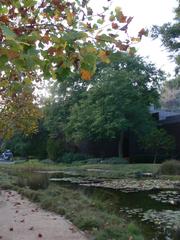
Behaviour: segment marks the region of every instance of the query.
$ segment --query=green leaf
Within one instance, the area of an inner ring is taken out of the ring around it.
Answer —
[[[78,32],[76,31],[73,31],[69,32],[63,36],[65,37],[61,38],[65,41],[72,42],[80,39],[84,39],[88,37],[88,34],[82,31]]]
[[[65,79],[70,73],[70,68],[65,68],[61,67],[57,69],[56,73],[57,79],[58,81],[62,81],[64,77]]]
[[[35,5],[37,1],[28,0],[24,0],[24,6],[27,7],[31,7]]]
[[[7,63],[8,59],[7,56],[4,55],[0,57],[0,67],[5,67],[3,66]]]
[[[44,76],[47,80],[48,79],[51,78],[50,67],[50,63],[46,62],[48,63],[45,63],[43,70]]]
[[[99,19],[98,18],[97,23],[102,24],[104,23],[104,19]]]
[[[102,41],[107,42],[112,42],[113,38],[112,40],[112,37],[105,34],[101,34],[103,35],[99,35],[99,39]]]
[[[92,54],[87,54],[87,56],[86,54],[81,62],[81,68],[84,69],[85,69],[91,72],[92,73],[94,73],[96,68],[96,62],[97,56]]]
[[[8,11],[7,7],[3,6],[0,6],[0,14],[4,15],[8,13]]]
[[[19,0],[13,0],[12,2],[12,6],[17,7],[15,8],[20,8],[21,6],[21,4]]]
[[[10,28],[5,25],[0,25],[1,30],[2,29],[4,36],[5,34],[6,40],[15,40],[16,36],[16,35]]]

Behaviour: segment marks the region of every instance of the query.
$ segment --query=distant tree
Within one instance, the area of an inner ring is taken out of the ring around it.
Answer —
[[[152,37],[155,38],[156,38],[160,36],[163,44],[169,51],[169,52],[173,54],[170,56],[174,59],[175,59],[177,65],[176,72],[177,73],[179,72],[180,66],[180,51],[179,53],[180,48],[180,44],[179,40],[180,36],[180,1],[178,0],[177,0],[178,4],[177,8],[175,10],[175,15],[174,22],[172,23],[165,23],[164,25],[160,26],[154,26],[152,30]]]
[[[92,81],[82,81],[80,77],[76,73],[75,75],[71,74],[71,75],[65,78],[60,82],[56,82],[52,85],[49,98],[46,100],[45,105],[43,109],[44,115],[44,124],[48,132],[47,150],[49,158],[56,160],[61,157],[65,152],[69,151],[73,151],[74,148],[71,140],[67,141],[65,134],[65,129],[70,112],[71,107],[81,99],[83,98],[83,93],[87,91],[88,86],[91,85]]]
[[[14,156],[23,157],[27,157],[31,156],[40,159],[45,159],[47,156],[47,148],[46,150],[47,142],[47,131],[44,126],[43,123],[43,121],[40,121],[38,127],[38,132],[31,135],[25,135],[20,132],[16,132],[14,135],[14,136],[7,140],[4,139],[3,141],[2,148],[5,149],[11,149],[12,153],[13,151]]]
[[[86,139],[96,140],[101,139],[119,139],[119,155],[122,155],[122,145],[124,132],[128,129],[138,134],[142,133],[152,121],[148,108],[153,103],[157,103],[158,97],[158,91],[157,91],[159,84],[163,79],[163,73],[155,68],[152,64],[148,64],[138,57],[130,57],[125,54],[116,54],[112,56],[113,60],[110,65],[99,65],[95,76],[92,81],[92,86],[84,94],[84,98],[72,106],[65,130],[67,137],[77,142]]]
[[[161,106],[163,109],[176,111],[180,111],[180,78],[178,75],[177,77],[171,80],[164,82],[163,86],[162,86],[160,102],[161,102]]]
[[[166,154],[168,157],[168,154],[172,154],[173,151],[175,147],[175,143],[174,138],[170,135],[168,135],[164,129],[161,129],[153,128],[150,132],[141,137],[141,145],[145,150],[149,150],[153,153],[154,157],[154,161],[152,162],[156,163],[158,155],[159,153]]]

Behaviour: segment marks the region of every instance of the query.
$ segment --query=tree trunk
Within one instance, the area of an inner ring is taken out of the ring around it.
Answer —
[[[123,144],[124,134],[122,131],[121,133],[118,145],[118,155],[119,157],[123,157]]]
[[[154,157],[154,159],[153,164],[156,164],[158,152],[156,150]]]

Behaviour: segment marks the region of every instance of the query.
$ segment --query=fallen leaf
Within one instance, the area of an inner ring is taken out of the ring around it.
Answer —
[[[34,230],[34,227],[32,226],[27,230]]]
[[[38,235],[39,238],[42,238],[42,234],[40,232]]]
[[[16,202],[15,201],[14,206],[21,205],[21,203],[20,202]]]

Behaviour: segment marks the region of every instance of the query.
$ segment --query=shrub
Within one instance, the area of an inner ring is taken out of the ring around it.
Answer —
[[[101,163],[110,164],[128,164],[128,160],[118,157],[114,157],[110,158],[107,158],[102,160]]]
[[[90,164],[95,164],[99,163],[106,164],[127,164],[128,162],[128,160],[118,157],[113,157],[109,158],[91,158],[86,160],[87,163]]]
[[[83,154],[78,153],[74,153],[70,152],[69,153],[65,153],[62,157],[59,162],[68,163],[76,162],[85,160],[89,157],[88,156]]]
[[[17,188],[17,192],[22,195],[33,201],[38,202],[40,201],[41,193],[38,191],[33,190],[24,188]]]
[[[101,163],[103,159],[104,158],[88,158],[86,161],[86,163],[90,164],[94,164]]]
[[[48,178],[49,177],[45,174],[34,173],[26,172],[28,173],[24,172],[26,173],[20,174],[18,175],[17,178],[16,184],[21,187],[29,187],[29,188],[34,190],[43,189],[47,188],[49,183]]]
[[[83,230],[93,230],[91,229],[95,228],[99,229],[102,223],[102,220],[98,218],[96,217],[98,216],[93,217],[95,216],[85,216],[81,215],[78,217],[77,218],[75,222],[78,227]]]
[[[104,229],[103,229],[97,233],[97,235],[95,239],[98,240],[104,240],[108,239],[119,240],[119,239],[124,240],[128,239],[128,235],[126,230],[125,229],[123,230],[118,226],[115,225],[115,226],[108,227],[108,226]]]
[[[47,150],[49,159],[53,160],[54,161],[59,161],[60,157],[61,158],[65,151],[65,143],[63,139],[62,140],[58,139],[49,138],[47,142]]]
[[[162,163],[159,169],[159,173],[161,174],[168,175],[180,175],[180,161],[174,160],[170,160],[168,161],[164,161],[166,162]]]
[[[128,226],[128,232],[132,237],[132,239],[137,240],[142,240],[145,238],[143,238],[139,229],[140,228],[136,228],[138,227],[133,223],[130,223]]]

